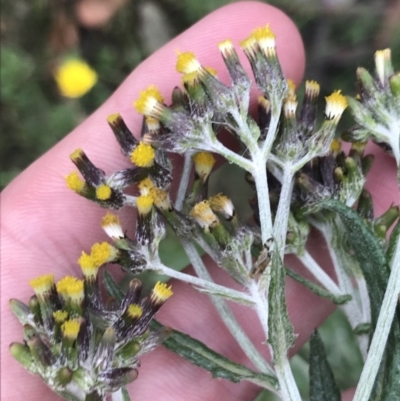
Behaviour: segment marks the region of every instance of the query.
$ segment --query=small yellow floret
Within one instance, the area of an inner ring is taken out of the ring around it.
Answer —
[[[124,238],[125,236],[118,216],[108,212],[107,213],[103,218],[101,224],[101,225],[103,229],[109,237],[113,239],[117,239]]]
[[[132,304],[128,306],[127,310],[127,314],[133,319],[137,319],[141,317],[143,313],[143,310],[140,305],[134,304]]]
[[[167,284],[162,282],[157,282],[152,292],[152,297],[156,302],[157,303],[162,303],[166,301],[167,299],[173,295],[172,286],[167,286]]]
[[[82,149],[81,148],[77,148],[70,156],[70,159],[75,162],[76,161],[82,158],[82,157],[84,153]]]
[[[190,212],[190,216],[194,218],[202,228],[204,228],[208,232],[209,228],[219,223],[218,217],[214,214],[210,206],[210,203],[206,200],[198,203],[194,206]]]
[[[147,178],[141,181],[138,185],[139,190],[141,195],[148,195],[150,191],[154,186],[154,184],[151,179],[147,177]]]
[[[340,90],[334,92],[330,95],[326,97],[325,96],[326,102],[326,106],[325,113],[328,120],[333,120],[338,121],[343,112],[346,108],[347,106],[347,102],[346,97],[342,95]]]
[[[263,27],[259,27],[255,28],[252,32],[252,36],[258,41],[267,39],[271,39],[275,41],[276,36],[272,30],[270,28],[269,24],[267,24]]]
[[[78,261],[79,266],[80,266],[84,276],[87,277],[97,277],[98,270],[99,266],[96,263],[92,256],[87,254],[83,251],[82,254]]]
[[[66,179],[67,187],[72,190],[78,193],[81,192],[85,185],[85,181],[81,179],[76,171],[75,171],[71,173],[66,177]]]
[[[137,207],[139,214],[143,215],[147,215],[151,210],[153,205],[153,200],[152,196],[148,195],[144,195],[137,197],[136,203],[137,201]]]
[[[260,106],[264,109],[266,113],[269,113],[271,108],[271,104],[270,101],[263,96],[261,96],[263,95],[259,96],[257,100],[258,100],[259,107]]]
[[[241,41],[240,44],[240,45],[244,51],[253,55],[255,54],[257,45],[257,41],[255,37],[251,35],[247,38]]]
[[[80,280],[75,277],[71,276],[66,276],[58,282],[56,286],[57,288],[57,292],[64,297],[79,298],[83,297],[83,292],[84,284],[83,280]]]
[[[316,98],[319,95],[320,91],[320,86],[318,82],[312,80],[310,81],[307,80],[305,84],[306,94],[308,96],[312,98]]]
[[[230,55],[233,52],[234,48],[232,40],[228,39],[218,43],[219,50],[221,51],[222,55],[226,57]]]
[[[340,139],[333,139],[330,146],[330,149],[334,154],[338,154],[340,152],[341,148],[341,143]]]
[[[69,320],[63,323],[61,327],[63,335],[63,337],[65,337],[71,340],[75,340],[78,336],[79,331],[80,327],[80,323],[79,320],[73,319],[75,320]]]
[[[178,53],[178,59],[176,65],[176,70],[181,73],[186,74],[192,73],[200,70],[201,69],[201,65],[197,59],[196,58],[193,52],[186,52],[182,53]]]
[[[193,71],[195,72],[188,73],[183,75],[182,78],[182,83],[187,85],[190,87],[200,84],[199,77],[199,72],[197,71]]]
[[[107,185],[105,184],[101,184],[100,186],[96,188],[96,198],[100,200],[107,200],[111,197],[112,193],[112,189]]]
[[[161,104],[165,101],[157,87],[152,85],[145,90],[140,92],[139,98],[133,103],[133,105],[137,111],[141,114],[150,114],[158,104]]]
[[[172,209],[172,207],[169,196],[167,191],[164,190],[159,188],[154,187],[150,189],[150,194],[153,199],[154,203],[156,207],[162,210],[167,211]]]
[[[43,275],[31,280],[30,283],[31,286],[34,290],[37,295],[41,295],[51,290],[51,289],[54,285],[54,275],[52,274],[46,274],[48,275]]]
[[[120,113],[116,113],[109,115],[107,119],[107,122],[110,124],[115,124],[119,119],[120,121],[121,117]]]
[[[140,142],[139,144],[134,150],[131,154],[131,158],[130,156],[131,161],[139,167],[151,167],[154,163],[155,155],[155,151],[152,145],[143,143],[144,142]]]
[[[55,321],[60,324],[61,323],[65,322],[65,321],[68,317],[68,312],[66,311],[60,310],[56,310],[58,311],[53,312],[53,316]]]
[[[195,164],[195,170],[199,177],[200,177],[205,181],[208,177],[216,161],[215,157],[209,152],[200,152],[193,156],[194,166]]]
[[[217,77],[218,72],[217,71],[215,68],[209,67],[205,67],[205,70],[212,75],[212,76]]]
[[[215,211],[223,214],[227,217],[229,217],[229,218],[234,216],[235,212],[234,206],[231,200],[226,196],[220,193],[216,195],[209,198],[209,203],[211,208]]]
[[[71,59],[59,66],[55,73],[55,79],[62,95],[71,98],[78,98],[86,94],[96,83],[98,79],[96,71],[91,68],[85,61],[76,59]]]
[[[95,243],[91,248],[91,253],[90,255],[94,261],[95,265],[99,267],[100,266],[106,263],[111,262],[116,260],[118,253],[117,249],[108,243],[107,242],[104,242],[100,243]]]

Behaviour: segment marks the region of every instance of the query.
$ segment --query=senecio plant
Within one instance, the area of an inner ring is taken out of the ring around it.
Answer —
[[[133,163],[132,167],[107,175],[79,148],[70,155],[79,172],[72,172],[66,179],[69,189],[104,208],[118,210],[126,206],[137,210],[136,233],[128,238],[117,215],[107,212],[101,223],[111,242],[96,243],[78,259],[84,278],[66,277],[55,284],[51,274],[30,281],[35,293],[27,304],[11,299],[11,309],[24,326],[23,343],[12,343],[10,352],[30,372],[39,376],[60,396],[72,401],[130,400],[125,385],[137,378],[141,356],[161,344],[210,371],[213,376],[237,382],[247,380],[273,392],[284,401],[301,400],[289,363],[288,353],[297,336],[289,319],[285,297],[285,275],[293,278],[320,296],[328,298],[343,309],[355,333],[365,364],[354,400],[400,400],[400,313],[395,311],[400,290],[400,238],[399,206],[392,206],[382,216],[374,217],[371,196],[363,186],[374,158],[363,153],[367,140],[371,139],[394,155],[400,173],[400,73],[394,73],[389,49],[375,53],[375,77],[362,67],[357,70],[357,98],[346,97],[337,90],[326,97],[325,113],[316,113],[320,87],[316,81],[306,81],[303,100],[298,103],[294,84],[284,78],[277,56],[274,33],[267,26],[256,30],[240,44],[251,65],[255,83],[261,94],[258,100],[258,120],[250,112],[252,79],[246,73],[230,40],[220,43],[219,48],[231,79],[229,87],[219,80],[216,71],[201,64],[191,52],[179,53],[176,67],[182,75],[183,89],[173,89],[171,105],[166,105],[158,89],[153,85],[142,91],[133,105],[144,118],[140,141],[132,134],[119,114],[109,115],[108,122],[124,154]],[[162,326],[151,318],[172,294],[171,286],[159,282],[147,296],[141,295],[141,282],[135,277],[123,288],[104,268],[102,276],[107,297],[99,289],[99,268],[115,263],[133,275],[146,271],[161,273],[190,284],[210,297],[222,319],[253,366],[253,370],[229,360],[187,335]],[[240,167],[255,193],[250,202],[253,212],[252,221],[243,220],[226,194],[208,194],[208,182],[216,160],[214,155]],[[315,331],[311,339],[310,364],[310,392],[312,400],[340,400],[340,393],[328,364],[320,337]],[[263,358],[233,315],[226,301],[242,303],[257,313],[272,357],[271,363]],[[159,244],[166,234],[167,225],[175,232],[190,260],[197,276],[179,272],[165,265],[159,256]],[[307,250],[306,244],[312,227],[322,232],[337,277],[331,278]],[[202,251],[206,253],[241,286],[239,291],[213,282],[201,258]],[[340,136],[336,132],[339,119],[348,106],[357,124],[341,136],[352,144],[342,151]],[[172,167],[170,153],[183,155],[184,160],[175,201],[171,200]],[[313,279],[303,277],[285,266],[285,254],[295,254],[308,270]],[[242,147],[236,152],[226,147],[217,136],[222,129],[228,130]],[[125,189],[136,188],[136,196],[128,195]],[[393,225],[390,238],[386,232]]]

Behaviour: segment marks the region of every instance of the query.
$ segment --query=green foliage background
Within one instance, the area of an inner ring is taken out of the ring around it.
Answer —
[[[91,29],[81,21],[76,12],[77,0],[14,0],[3,1],[0,25],[2,38],[1,53],[0,119],[1,123],[0,146],[0,188],[4,187],[10,180],[58,141],[101,104],[116,88],[131,70],[163,43],[184,30],[210,12],[229,2],[225,0],[158,0],[150,1],[128,0],[100,26]],[[400,19],[400,2],[396,0],[387,1],[375,0],[274,0],[269,2],[284,10],[296,23],[304,39],[307,55],[306,78],[320,81],[323,96],[340,87],[345,94],[354,94],[354,73],[357,65],[373,69],[373,55],[375,50],[391,46],[394,65],[400,65],[400,25],[392,22]],[[360,355],[354,351],[354,339],[343,315],[337,311],[324,325],[321,333],[340,388],[346,388],[356,383],[361,367]],[[79,99],[65,99],[58,92],[52,72],[57,64],[70,55],[80,55],[98,72],[99,82],[88,94]],[[292,361],[305,400],[307,398],[307,365],[308,351],[306,345]],[[259,400],[273,399],[261,394]],[[167,253],[165,258],[173,259]]]

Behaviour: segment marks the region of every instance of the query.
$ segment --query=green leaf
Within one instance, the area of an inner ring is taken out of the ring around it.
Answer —
[[[287,275],[294,280],[302,284],[317,295],[321,297],[330,299],[334,303],[338,305],[344,304],[352,299],[352,297],[350,294],[336,295],[332,293],[318,285],[308,280],[302,276],[287,268],[285,268]]]
[[[292,325],[289,318],[286,302],[285,291],[285,268],[282,260],[278,253],[279,252],[274,252],[271,262],[271,276],[268,297],[269,312],[268,316],[269,334],[268,342],[270,343],[273,350],[274,359],[273,363],[276,365],[280,365],[286,361],[280,361],[281,356],[285,356],[285,360],[288,349],[292,347],[294,343],[295,337]]]
[[[113,297],[120,303],[123,299],[125,294],[124,292],[108,271],[105,268],[103,271],[103,280],[104,286],[108,294]]]
[[[217,353],[209,348],[201,342],[185,334],[173,329],[170,336],[163,344],[165,347],[183,357],[192,363],[210,372],[213,378],[222,378],[237,383],[243,380],[249,381],[263,387],[267,387],[275,390],[279,388],[277,379],[273,376],[255,372],[240,364],[236,363]],[[159,328],[163,326],[154,320],[150,323],[152,328]]]
[[[355,211],[339,202],[334,200],[322,201],[320,207],[336,212],[340,217],[347,231],[348,237],[354,250],[357,259],[364,275],[367,285],[371,303],[371,337],[375,329],[385,291],[390,273],[389,265],[384,252],[377,238],[374,234],[365,224]],[[391,328],[384,355],[382,359],[370,401],[400,401],[400,312],[398,306],[396,312]]]
[[[323,343],[317,330],[315,330],[310,339],[310,365],[309,369],[310,379],[310,401],[340,401],[341,399],[340,391],[334,378],[333,373],[327,359]]]
[[[376,236],[355,211],[338,201],[333,200],[322,201],[319,207],[336,212],[339,216],[347,231],[347,235],[366,281],[371,304],[371,320],[372,330],[375,329],[377,320],[384,295],[390,271],[384,252]]]

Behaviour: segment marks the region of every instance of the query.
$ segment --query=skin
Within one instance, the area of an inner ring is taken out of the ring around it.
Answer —
[[[33,293],[28,280],[53,271],[56,281],[68,274],[80,276],[80,270],[76,262],[83,250],[88,251],[93,243],[107,239],[99,226],[100,221],[105,212],[66,188],[63,177],[75,169],[68,156],[79,146],[85,151],[94,163],[108,173],[130,166],[129,161],[124,158],[106,122],[107,115],[119,111],[134,134],[139,135],[142,118],[131,107],[139,92],[152,83],[158,86],[168,102],[171,91],[181,80],[175,69],[175,50],[194,52],[203,65],[215,67],[224,83],[229,81],[216,44],[229,37],[238,48],[238,41],[246,38],[254,27],[269,24],[277,36],[278,54],[286,76],[299,84],[303,76],[305,61],[303,45],[297,29],[287,16],[271,6],[253,2],[231,4],[214,12],[166,45],[138,66],[105,103],[76,129],[18,176],[1,194],[1,356],[2,400],[55,401],[59,399],[38,378],[28,374],[9,354],[8,345],[14,341],[22,341],[22,328],[9,310],[8,299],[15,297],[26,302]],[[259,390],[246,382],[234,384],[224,380],[212,380],[209,373],[194,366],[161,347],[143,359],[138,381],[128,387],[134,400],[173,400],[208,401],[220,399],[238,400],[252,400]],[[188,285],[172,281],[174,295],[156,316],[162,323],[187,333],[204,342],[210,347],[234,360],[251,366],[215,312],[207,296],[198,293]],[[292,355],[308,339],[313,329],[319,326],[334,309],[332,304],[317,297],[288,279],[286,289],[290,315],[298,337]],[[397,196],[396,176],[394,162],[374,146],[370,147],[377,160],[370,174],[368,188],[372,191],[379,188],[379,199],[375,201],[375,211],[379,216]],[[255,315],[239,306],[233,305],[234,312],[262,353],[268,356],[267,347],[263,344],[264,338]],[[206,257],[206,262],[214,278],[225,285],[233,282]],[[326,266],[326,255],[322,245],[315,242],[311,250],[318,261]],[[133,226],[131,211],[120,213],[126,227]],[[249,65],[242,52],[238,50],[242,61],[249,71]]]

